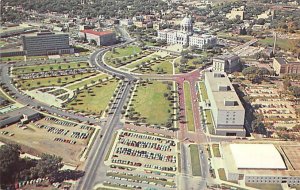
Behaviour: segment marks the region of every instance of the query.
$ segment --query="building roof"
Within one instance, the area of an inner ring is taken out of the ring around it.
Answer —
[[[186,16],[186,18],[185,16],[181,22],[181,25],[192,25],[192,21],[191,17]]]
[[[278,63],[282,65],[285,64],[287,64],[287,61],[283,58],[275,58]]]
[[[231,83],[225,72],[205,72],[205,79],[208,83],[212,92],[213,97],[209,97],[210,101],[215,101],[216,104],[219,110],[244,110],[244,108]],[[228,101],[235,102],[235,104],[231,106],[232,105],[225,105],[225,101]],[[221,88],[222,90],[219,89]]]
[[[237,55],[229,53],[221,55],[220,55],[212,59],[230,60],[237,59],[239,58]]]
[[[29,116],[31,116],[37,114],[38,112],[29,108],[25,107],[23,107],[18,109],[17,109],[10,112],[6,113],[2,115],[0,115],[0,120],[4,120],[5,119],[14,117],[19,116],[23,116],[23,114]]]
[[[230,149],[232,153],[235,163],[238,169],[285,169],[287,168],[280,154],[273,144],[230,144]]]
[[[101,36],[113,33],[112,31],[102,31],[100,32],[88,29],[84,30],[79,31],[81,32],[91,34],[99,36]]]

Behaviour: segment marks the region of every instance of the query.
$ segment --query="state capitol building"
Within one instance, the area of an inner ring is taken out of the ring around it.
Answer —
[[[192,21],[190,17],[186,16],[181,22],[179,31],[177,30],[170,29],[158,30],[158,39],[162,40],[166,40],[167,44],[180,44],[184,46],[193,46],[202,49],[204,45],[213,45],[217,44],[217,37],[212,35],[202,34],[203,35],[194,34],[193,31],[193,26]]]

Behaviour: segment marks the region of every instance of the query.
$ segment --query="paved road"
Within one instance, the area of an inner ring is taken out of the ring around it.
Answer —
[[[20,103],[29,107],[35,108],[42,107],[44,111],[52,115],[63,116],[61,117],[69,118],[75,120],[79,120],[83,122],[88,122],[94,124],[99,124],[100,120],[83,116],[78,114],[71,113],[59,108],[52,107],[42,102],[40,102],[31,98],[27,95],[18,89],[13,85],[8,72],[9,65],[5,64],[0,64],[0,73],[1,71],[0,81],[7,86],[10,91],[15,94],[14,96],[14,100]]]
[[[104,160],[113,136],[114,131],[119,128],[119,122],[122,116],[121,112],[124,104],[130,93],[130,88],[133,87],[133,82],[136,78],[129,74],[121,72],[113,68],[107,66],[103,63],[101,58],[107,49],[103,50],[99,50],[93,53],[90,58],[90,63],[95,66],[100,70],[120,78],[126,78],[117,95],[121,99],[115,98],[114,105],[115,109],[111,110],[113,114],[109,116],[106,124],[105,125],[105,131],[103,135],[102,139],[100,139],[100,134],[95,138],[97,139],[92,147],[87,160],[86,161],[85,175],[82,177],[77,185],[76,189],[81,190],[93,189],[96,183],[102,182],[105,177],[106,166],[104,164]]]

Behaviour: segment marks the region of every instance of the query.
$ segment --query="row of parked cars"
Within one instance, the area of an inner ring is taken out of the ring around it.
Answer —
[[[76,141],[74,140],[65,139],[56,137],[56,138],[53,139],[54,141],[63,142],[71,144],[76,144]]]
[[[160,153],[148,152],[150,151],[142,150],[137,150],[129,148],[122,147],[118,147],[115,153],[118,154],[128,155],[131,156],[145,158],[154,160],[158,160],[166,162],[176,163],[176,156],[170,155],[164,155]]]

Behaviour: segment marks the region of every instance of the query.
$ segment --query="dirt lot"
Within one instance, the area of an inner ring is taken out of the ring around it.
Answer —
[[[19,143],[22,147],[22,149],[29,153],[33,154],[37,156],[43,153],[55,154],[62,157],[64,162],[76,165],[80,164],[80,157],[94,131],[94,128],[86,129],[82,129],[81,126],[76,125],[76,126],[69,125],[69,126],[65,123],[58,123],[55,121],[44,118],[36,122],[27,124],[20,127],[16,124],[10,126],[5,128],[0,129],[0,140],[6,143],[11,142]],[[88,132],[88,137],[84,139],[76,138],[72,133],[74,132],[79,132],[87,134]],[[62,139],[68,142],[63,142],[57,141]],[[9,132],[5,135],[1,132]],[[53,140],[56,138],[56,141]]]
[[[300,159],[299,161],[300,155],[300,146],[281,146],[281,147],[295,170],[300,170]]]

